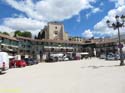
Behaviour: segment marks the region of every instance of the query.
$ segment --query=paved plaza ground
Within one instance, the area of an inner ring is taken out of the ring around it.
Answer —
[[[125,66],[119,66],[119,61],[106,61],[102,59],[93,58],[91,59],[86,59],[75,61],[58,62],[52,63],[39,63],[38,65],[28,66],[24,68],[19,68],[9,69],[6,74],[0,75],[0,93],[125,93]]]

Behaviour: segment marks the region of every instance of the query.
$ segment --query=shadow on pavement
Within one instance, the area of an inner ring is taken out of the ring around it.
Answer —
[[[0,75],[2,75],[6,74],[6,72],[0,72]]]
[[[95,69],[107,67],[120,67],[120,65],[113,65],[111,66],[92,66],[82,67],[80,67],[84,69],[85,68],[90,68]],[[124,66],[125,66],[125,65],[124,64]]]

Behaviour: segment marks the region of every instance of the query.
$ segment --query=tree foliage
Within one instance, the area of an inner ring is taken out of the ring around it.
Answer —
[[[8,32],[4,32],[0,31],[0,34],[8,35],[9,37],[9,33]]]
[[[27,31],[23,31],[25,32],[22,32],[22,36],[26,37],[30,37],[31,38],[32,37],[32,33]]]
[[[1,33],[9,36],[9,33],[5,32]]]
[[[16,32],[15,30],[14,37],[18,36],[22,36],[22,32],[19,30],[17,30]]]
[[[29,37],[30,39],[32,37],[32,33],[28,31],[20,32],[22,31],[18,30],[16,31],[15,32],[15,36],[14,34],[15,38],[17,36]]]
[[[39,38],[35,35],[34,39],[38,39]]]

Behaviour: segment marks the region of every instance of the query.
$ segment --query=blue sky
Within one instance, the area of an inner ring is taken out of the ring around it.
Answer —
[[[92,9],[88,9],[81,11],[79,15],[78,16],[74,16],[74,17],[68,20],[64,21],[63,20],[65,27],[65,29],[72,32],[70,32],[72,36],[76,35],[81,36],[81,33],[87,29],[89,29],[93,30],[94,25],[103,19],[107,14],[109,10],[115,7],[115,4],[110,2],[105,2],[107,0],[102,0],[103,2],[98,2],[92,5],[95,7],[99,8],[100,10],[95,13],[92,13],[93,10]],[[80,14],[80,19],[78,22],[79,16]],[[105,6],[103,5],[107,5],[107,7]],[[104,4],[102,5],[99,4]],[[66,24],[71,24],[69,25]],[[88,18],[87,16],[88,14]],[[77,32],[79,33],[76,33]]]
[[[34,35],[38,33],[47,23],[47,22],[54,21],[61,22],[63,23],[65,27],[65,31],[69,33],[70,36],[77,36],[86,38],[97,37],[103,37],[112,36],[117,34],[117,31],[115,31],[111,29],[106,26],[105,21],[108,19],[112,19],[110,20],[114,21],[114,17],[116,14],[119,15],[125,14],[125,0],[0,0],[0,31],[3,31],[12,32],[16,30],[29,31],[31,31]],[[120,32],[123,33],[125,32]]]

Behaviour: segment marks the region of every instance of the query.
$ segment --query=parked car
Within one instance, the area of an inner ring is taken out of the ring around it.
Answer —
[[[13,58],[9,60],[9,68],[16,67],[15,61],[14,60],[16,59]]]
[[[58,61],[63,61],[63,57],[59,57],[61,56],[57,57]]]
[[[69,55],[68,54],[60,53],[52,53],[48,55],[46,61],[47,62],[54,62],[61,61],[65,61],[69,60]]]
[[[117,60],[118,59],[118,55],[113,53],[109,53],[106,57],[105,59],[108,60]]]
[[[9,66],[11,67],[9,68],[16,67],[23,67],[27,66],[26,62],[23,60],[13,60],[15,59],[11,60]]]
[[[63,61],[63,55],[65,54],[61,53],[49,53],[47,57],[46,62],[52,62]]]
[[[63,61],[68,61],[70,59],[66,56],[64,56],[63,59]]]
[[[23,60],[16,60],[16,67],[23,67],[27,66],[26,62]]]
[[[35,60],[31,58],[25,58],[24,60],[26,61],[27,65],[31,65],[38,64],[38,61]]]
[[[80,54],[79,57],[80,55],[80,59],[86,58],[85,59],[89,57],[89,53],[87,52],[81,52],[79,53],[78,54]],[[77,54],[76,52],[76,56]]]
[[[80,53],[76,53],[75,60],[80,60],[81,58],[81,54]]]
[[[47,62],[57,62],[58,61],[58,57],[55,57],[51,56],[47,58],[46,61]]]
[[[7,70],[9,69],[9,57],[7,53],[5,52],[0,52],[0,73],[2,73]]]
[[[106,54],[101,54],[99,58],[102,59],[106,59]]]
[[[34,63],[34,64],[38,64],[39,63],[36,59],[32,59]]]
[[[66,54],[69,60],[75,60],[75,56],[77,55],[72,52],[67,52]]]
[[[123,59],[125,59],[125,54],[123,54]]]
[[[116,60],[120,60],[120,55],[119,54],[115,54],[115,58]]]
[[[113,55],[107,55],[106,60],[115,60],[115,56]]]
[[[80,56],[76,56],[75,55],[74,60],[80,60]]]

